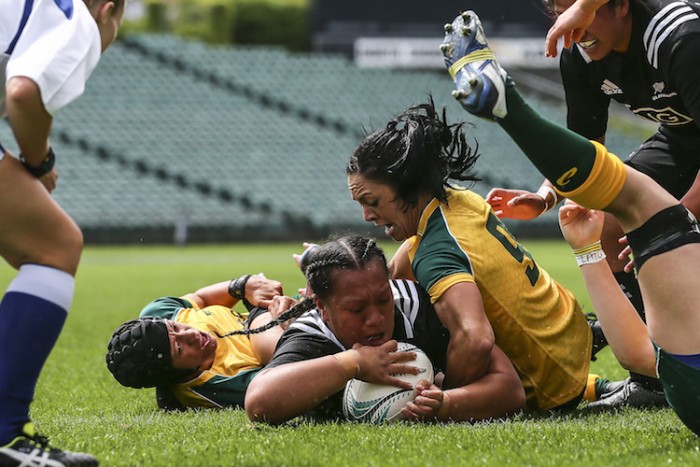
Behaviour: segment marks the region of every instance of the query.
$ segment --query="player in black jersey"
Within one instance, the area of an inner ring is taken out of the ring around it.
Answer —
[[[611,98],[625,105],[634,113],[659,124],[658,131],[628,157],[625,163],[650,176],[696,215],[700,215],[700,182],[697,176],[700,165],[700,82],[696,78],[700,73],[700,4],[694,2],[662,0],[542,0],[554,16],[560,16],[548,35],[547,54],[553,57],[557,52],[557,39],[564,34],[565,46],[561,58],[561,72],[566,94],[568,127],[589,139],[604,143],[608,119],[608,108]],[[486,199],[505,217],[524,219],[534,218],[554,206],[559,199],[546,180],[537,194],[516,190],[493,189]],[[636,279],[625,259],[617,258],[623,248],[617,240],[623,235],[618,223],[611,215],[607,215],[602,240],[603,247],[616,279],[643,319],[644,306]],[[658,381],[632,374],[625,384],[594,405],[600,407],[624,405],[639,406],[657,405],[663,401]]]
[[[342,418],[341,396],[347,382],[353,378],[375,383],[391,384],[408,389],[411,385],[392,376],[401,373],[413,372],[416,368],[404,364],[412,358],[408,352],[397,352],[397,341],[409,342],[424,350],[432,362],[437,373],[445,370],[447,346],[450,338],[431,305],[429,296],[414,282],[403,280],[390,280],[386,257],[373,238],[350,236],[327,243],[310,254],[305,271],[317,308],[296,319],[284,333],[270,362],[251,382],[246,395],[245,406],[250,419],[276,424],[304,414],[318,420]],[[525,392],[513,365],[497,346],[491,352],[491,362],[487,374],[473,383],[463,385],[458,381],[448,389],[421,381],[416,387],[421,393],[403,409],[404,416],[413,420],[442,420],[469,421],[501,417],[525,408]]]

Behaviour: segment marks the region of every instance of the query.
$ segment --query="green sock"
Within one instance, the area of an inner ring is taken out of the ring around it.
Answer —
[[[602,378],[598,378],[595,382],[595,386],[596,400],[600,399],[601,395],[608,391],[608,386],[611,382],[609,380],[601,377]]]
[[[512,81],[507,84],[506,97],[508,112],[506,117],[497,121],[531,161],[539,171],[559,189],[569,192],[579,187],[587,180],[596,158],[596,150],[594,145],[587,139],[542,117],[524,101]],[[577,169],[573,176],[567,176],[575,168]]]

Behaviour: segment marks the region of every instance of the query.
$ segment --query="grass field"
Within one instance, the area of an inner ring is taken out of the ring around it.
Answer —
[[[298,244],[184,247],[87,247],[79,272],[74,305],[60,339],[40,378],[32,414],[38,429],[49,436],[56,445],[95,454],[105,466],[330,465],[652,465],[700,465],[700,439],[685,428],[670,410],[650,411],[626,411],[616,414],[595,414],[576,413],[562,417],[522,417],[506,422],[476,424],[366,426],[350,424],[319,424],[295,423],[276,428],[250,424],[241,410],[204,411],[179,414],[161,413],[156,407],[153,391],[122,388],[111,376],[103,363],[107,342],[114,329],[125,320],[136,317],[143,304],[160,295],[181,295],[204,285],[248,273],[262,272],[283,282],[286,293],[292,293],[304,283],[290,256],[301,248]],[[589,311],[589,302],[568,247],[561,242],[524,242],[542,266],[576,293]],[[626,376],[606,348],[592,370],[613,379]],[[0,285],[4,288],[15,272],[4,265],[0,269]]]

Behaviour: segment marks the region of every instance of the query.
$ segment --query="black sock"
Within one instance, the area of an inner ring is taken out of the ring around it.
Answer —
[[[632,372],[630,372],[630,380],[635,382],[639,384],[645,388],[649,390],[659,391],[663,391],[660,381],[656,378]]]

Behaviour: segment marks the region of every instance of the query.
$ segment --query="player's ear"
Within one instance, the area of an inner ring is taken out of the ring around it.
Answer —
[[[106,23],[114,13],[115,5],[114,1],[106,1],[100,5],[97,12],[97,16],[96,21],[97,19],[98,24],[106,24]]]
[[[327,322],[329,321],[329,318],[327,309],[325,303],[322,301],[314,294],[312,297],[315,303],[316,307],[320,312],[322,319]]]
[[[622,16],[626,16],[629,12],[630,4],[630,0],[620,0],[618,3],[617,7],[619,8],[622,15]]]

